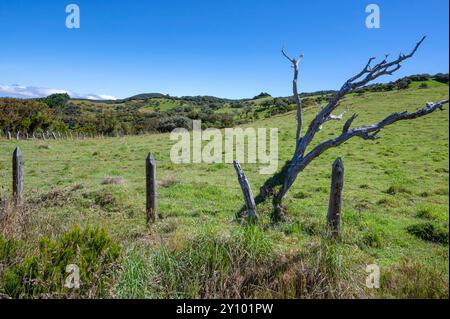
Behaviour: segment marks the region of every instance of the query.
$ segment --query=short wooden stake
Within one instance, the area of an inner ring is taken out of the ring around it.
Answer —
[[[22,205],[24,201],[23,198],[23,174],[22,170],[23,160],[23,156],[18,146],[14,151],[13,154],[13,197],[16,204],[17,205]]]
[[[146,159],[146,208],[147,224],[154,223],[157,217],[157,192],[156,169],[156,163],[153,156],[150,152]]]
[[[331,188],[327,218],[328,225],[331,232],[332,238],[337,238],[340,233],[341,216],[342,202],[342,192],[344,184],[344,168],[342,160],[338,157],[333,164],[332,167]]]

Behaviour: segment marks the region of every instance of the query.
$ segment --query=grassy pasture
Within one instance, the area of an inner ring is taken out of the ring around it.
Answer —
[[[20,147],[24,156],[25,195],[35,219],[30,235],[25,240],[28,254],[36,251],[39,238],[44,235],[55,238],[77,225],[104,227],[122,248],[121,268],[115,274],[106,296],[115,297],[291,297],[448,297],[449,147],[449,112],[445,110],[417,120],[399,122],[383,130],[378,141],[370,142],[355,138],[338,148],[330,150],[317,159],[300,175],[285,201],[289,218],[287,222],[277,225],[270,224],[270,202],[258,207],[261,220],[256,227],[246,227],[234,221],[234,215],[244,203],[232,164],[173,164],[170,160],[170,149],[174,142],[165,134],[82,140],[12,141],[0,140],[0,198],[8,198],[11,192],[11,155],[16,146]],[[448,98],[448,85],[433,83],[426,89],[411,88],[407,90],[347,96],[337,112],[348,109],[348,114],[360,114],[352,126],[371,124],[396,111],[415,110],[429,102]],[[342,238],[334,243],[326,240],[325,221],[329,193],[331,165],[337,156],[342,157],[345,168],[345,183],[343,205]],[[246,126],[279,128],[279,168],[289,159],[294,147],[295,113],[288,113],[251,123]],[[145,224],[145,182],[144,161],[148,152],[152,152],[157,161],[158,192],[160,220],[148,229]],[[447,242],[436,242],[421,238],[408,231],[408,227],[426,223],[433,225],[447,235]],[[313,294],[296,286],[302,266],[312,278],[327,278],[323,294]],[[365,267],[370,264],[378,264],[381,270],[381,289],[365,289]],[[268,176],[259,175],[259,165],[241,164],[255,192]],[[316,142],[336,136],[344,123],[333,121],[326,124],[316,137]],[[251,267],[258,275],[252,288],[238,281]],[[309,123],[317,110],[309,107],[305,112],[305,124]]]

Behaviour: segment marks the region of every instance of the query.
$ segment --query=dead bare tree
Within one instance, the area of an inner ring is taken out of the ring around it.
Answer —
[[[303,122],[302,117],[302,106],[298,91],[298,78],[300,58],[290,58],[283,49],[282,53],[291,63],[294,70],[293,89],[293,97],[296,105],[297,121],[295,144],[295,150],[292,158],[277,175],[271,177],[261,188],[260,193],[255,199],[257,204],[266,200],[269,195],[273,196],[274,211],[272,217],[275,221],[283,218],[284,212],[282,201],[295,181],[299,173],[303,171],[313,160],[332,147],[337,147],[352,138],[357,137],[372,141],[378,138],[378,133],[385,127],[398,121],[415,119],[432,113],[437,110],[444,110],[443,105],[448,103],[448,99],[436,103],[428,102],[425,107],[414,112],[399,112],[391,114],[376,124],[363,126],[351,129],[351,126],[358,114],[354,114],[344,123],[340,136],[321,142],[306,152],[316,134],[327,121],[334,120],[343,120],[345,113],[338,115],[332,114],[339,105],[344,96],[357,89],[365,86],[376,79],[384,75],[391,75],[401,68],[401,63],[414,55],[425,39],[424,36],[409,54],[400,54],[397,59],[388,62],[388,55],[380,62],[372,67],[375,57],[370,58],[365,66],[359,73],[348,79],[340,89],[331,99],[326,106],[322,107],[310,124],[305,133],[301,135]],[[280,186],[279,190],[275,190],[276,186]]]

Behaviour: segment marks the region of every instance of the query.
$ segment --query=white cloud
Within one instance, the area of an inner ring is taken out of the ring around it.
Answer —
[[[57,89],[47,88],[21,86],[16,84],[9,86],[0,85],[0,96],[6,97],[21,98],[35,98],[44,97],[48,96],[52,94],[58,94],[65,93],[69,94],[73,98],[85,99],[100,100],[116,100],[117,98],[113,96],[102,94],[99,95],[95,94],[79,94],[73,91]]]

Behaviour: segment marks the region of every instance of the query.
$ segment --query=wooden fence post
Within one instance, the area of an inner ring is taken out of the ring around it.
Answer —
[[[245,175],[238,162],[238,161],[234,160],[233,162],[238,178],[239,183],[241,187],[244,197],[245,202],[247,209],[248,218],[251,220],[255,221],[258,217],[256,211],[256,206],[255,202],[250,185]]]
[[[14,151],[13,154],[13,197],[16,205],[22,205],[23,203],[23,171],[22,173],[23,156],[18,146]]]
[[[341,214],[342,204],[342,192],[344,184],[344,168],[342,160],[338,157],[333,164],[332,167],[331,185],[330,196],[327,218],[328,225],[331,232],[332,238],[337,238],[340,233]]]
[[[154,223],[157,217],[157,191],[156,186],[157,188],[156,173],[156,163],[153,156],[150,152],[146,159],[146,206],[147,224]]]
[[[11,133],[12,132],[8,131],[8,140],[11,140]]]

